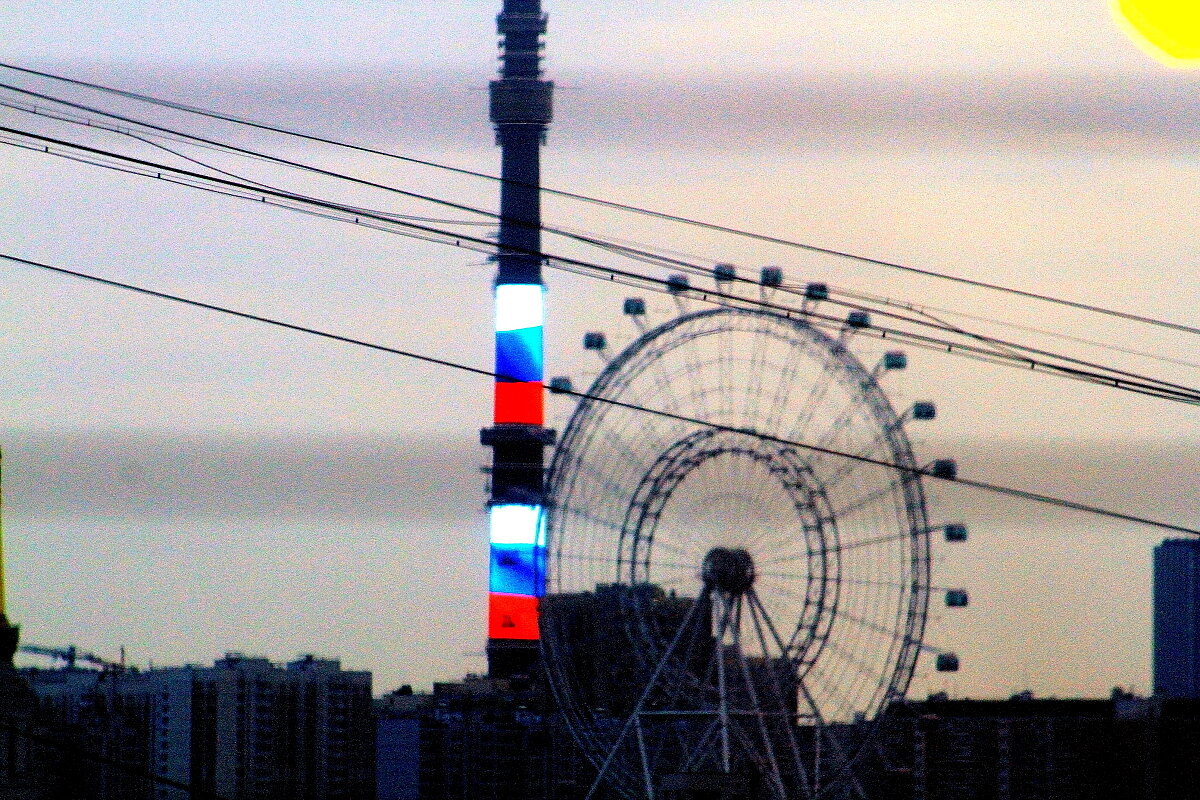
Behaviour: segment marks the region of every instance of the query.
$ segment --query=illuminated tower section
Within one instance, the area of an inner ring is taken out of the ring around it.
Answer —
[[[542,80],[541,49],[547,21],[539,0],[505,0],[497,21],[501,42],[501,76],[490,85],[490,112],[502,158],[495,305],[495,349],[494,426],[481,431],[481,443],[493,449],[489,506],[490,559],[487,650],[490,676],[500,678],[532,676],[538,657],[538,603],[545,590],[544,449],[553,443],[554,432],[544,427],[543,350],[544,292],[541,273],[540,151],[552,113],[552,83]]]

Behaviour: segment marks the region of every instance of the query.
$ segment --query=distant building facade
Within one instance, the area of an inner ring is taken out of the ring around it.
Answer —
[[[433,706],[433,695],[413,693],[411,686],[407,685],[376,700],[376,800],[419,800],[420,770],[420,739],[421,721]]]
[[[65,746],[127,766],[124,770],[92,758],[75,758],[64,780],[71,796],[93,800],[183,800],[194,795],[168,781],[222,797],[261,800],[374,800],[374,726],[370,672],[343,671],[338,661],[305,657],[280,667],[264,659],[228,654],[210,667],[187,666],[138,672],[36,671],[27,674],[38,700],[37,717]]]
[[[520,682],[468,674],[461,682],[434,683],[433,693],[377,700],[379,735],[379,800],[492,800],[584,800],[596,771],[579,750],[559,715],[548,708],[546,688]],[[404,750],[416,734],[416,787],[412,786],[413,752]],[[602,790],[592,800],[612,800],[608,792]]]
[[[528,706],[531,695],[512,691],[507,681],[468,675],[462,682],[435,684],[430,707],[422,716],[420,727],[420,800],[501,800],[518,797],[536,800],[549,797],[547,782],[548,733],[544,716]]]
[[[949,700],[941,696],[896,708],[885,740],[862,775],[868,786],[867,796],[901,800],[1133,800],[1192,800],[1200,797],[1200,701],[1134,697],[1115,689],[1110,699],[1035,699],[1025,692],[1006,701]]]
[[[1153,558],[1153,685],[1155,695],[1166,698],[1200,698],[1200,539],[1170,539],[1155,548]]]

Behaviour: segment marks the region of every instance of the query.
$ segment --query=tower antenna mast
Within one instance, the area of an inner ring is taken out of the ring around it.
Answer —
[[[541,271],[540,152],[552,114],[553,83],[542,79],[541,57],[547,21],[539,0],[505,0],[497,21],[500,43],[500,75],[490,85],[490,116],[501,152],[500,216],[495,287],[495,372],[493,427],[481,430],[481,443],[493,449],[489,503],[490,553],[487,656],[491,678],[519,679],[532,677],[538,660],[538,604],[545,591],[544,450],[554,442],[554,431],[544,428],[543,353],[544,288]]]

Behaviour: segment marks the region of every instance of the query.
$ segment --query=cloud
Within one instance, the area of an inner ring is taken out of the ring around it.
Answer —
[[[366,519],[381,518],[439,520],[468,518],[483,506],[484,481],[469,482],[487,456],[469,429],[460,437],[437,440],[379,436],[371,437],[267,434],[232,436],[138,432],[10,433],[5,439],[6,493],[10,512],[23,516],[145,519],[198,517]]]
[[[1082,146],[1178,147],[1194,143],[1200,114],[1195,104],[1196,79],[1182,75],[1069,77],[1038,75],[1009,78],[965,74],[900,78],[875,75],[780,75],[739,78],[640,78],[580,84],[559,95],[559,123],[554,134],[581,143],[589,139],[609,145],[715,149],[777,149],[870,146],[969,149],[999,144],[1037,150]]]
[[[110,517],[170,516],[379,518],[470,518],[478,512],[485,494],[482,477],[472,489],[470,479],[489,456],[468,429],[459,436],[414,438],[410,436],[289,434],[178,434],[147,432],[11,432],[6,438],[5,458],[10,510],[17,514]],[[1181,484],[1176,478],[1200,459],[1199,444],[1162,441],[1034,440],[1017,436],[1005,439],[949,438],[921,450],[957,457],[963,476],[1166,520],[1186,521],[1200,501],[1200,487]],[[1017,513],[1033,528],[1054,524],[1067,512],[934,482],[931,489],[941,496],[944,507],[934,511],[988,525],[1011,524]]]
[[[784,71],[772,74],[723,76],[676,73],[568,73],[557,76],[556,120],[551,129],[556,147],[700,150],[877,147],[882,143],[895,147],[966,149],[998,145],[1042,151],[1059,148],[1173,150],[1195,144],[1200,118],[1194,99],[1200,77],[1187,73],[1063,74],[1034,72],[1015,75],[964,72],[899,75],[866,72],[818,73]],[[373,67],[353,70],[331,67],[300,70],[282,67],[236,68],[118,67],[92,65],[59,68],[73,74],[318,134],[386,147],[488,148],[492,143],[487,111],[487,76],[464,72]]]

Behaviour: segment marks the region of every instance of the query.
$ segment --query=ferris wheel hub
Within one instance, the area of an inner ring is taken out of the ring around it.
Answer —
[[[703,560],[702,577],[707,586],[732,595],[741,595],[749,591],[753,584],[756,576],[754,561],[746,549],[715,547],[708,552]]]

